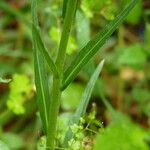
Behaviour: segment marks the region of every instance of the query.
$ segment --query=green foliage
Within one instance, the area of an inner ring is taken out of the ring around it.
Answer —
[[[3,136],[0,137],[2,140],[4,142],[8,145],[11,150],[17,150],[23,148],[24,144],[25,144],[23,140],[19,135],[11,133],[5,133],[1,135]]]
[[[80,118],[83,117],[84,113],[85,114],[90,98],[95,85],[101,71],[104,64],[104,60],[100,63],[99,64],[95,71],[91,77],[85,89],[81,98],[81,100],[79,104],[77,109],[76,110],[75,114],[73,115],[69,121],[69,126],[76,125],[78,125],[80,121]],[[67,147],[68,145],[68,140],[72,138],[73,138],[74,134],[70,129],[66,132],[66,135],[64,141],[64,146]]]
[[[148,118],[150,115],[149,111],[150,113],[150,103],[149,99],[150,95],[149,91],[145,88],[134,88],[131,94],[131,95],[135,102],[136,101],[138,103],[137,110],[139,112],[144,112],[146,116],[147,114]]]
[[[145,28],[142,27],[144,23],[139,20],[145,20],[145,14],[148,13],[147,8],[147,3],[140,0],[93,0],[84,0],[78,1],[79,8],[75,19],[75,14],[77,7],[77,0],[62,0],[42,1],[32,0],[32,9],[33,25],[30,25],[31,16],[30,15],[30,4],[26,1],[10,1],[0,0],[0,16],[2,16],[0,20],[0,27],[3,31],[0,35],[0,42],[2,43],[0,47],[0,73],[6,75],[0,79],[0,122],[2,131],[0,131],[0,147],[6,143],[11,149],[24,149],[31,150],[36,149],[40,150],[49,149],[63,149],[64,139],[69,130],[72,136],[65,142],[70,146],[65,150],[92,150],[95,143],[95,139],[96,135],[100,136],[96,144],[99,150],[108,145],[110,149],[123,149],[148,150],[144,139],[145,131],[136,125],[129,122],[131,116],[133,120],[146,127],[150,126],[149,78],[150,80],[148,64],[149,66],[149,24],[147,19]],[[103,79],[98,81],[94,88],[97,77],[93,77],[94,81],[89,83],[83,94],[83,83],[87,82],[95,70],[95,64],[105,57],[107,59],[103,73]],[[16,75],[16,72],[20,72],[26,76],[29,81],[29,88],[26,79],[19,79],[14,88],[13,101],[11,98],[11,84],[15,82],[13,78],[12,83],[4,77],[9,78],[12,74]],[[33,76],[32,72],[31,36],[27,33],[31,31],[32,26],[34,62],[36,91],[32,91],[32,86],[29,79],[25,74],[29,74],[32,80]],[[39,111],[37,119],[33,119],[37,110],[35,104],[35,95],[31,100],[26,102],[35,92]],[[129,80],[122,79],[122,74],[131,73],[134,77]],[[114,32],[118,26],[124,19],[129,14],[126,20],[127,24],[122,25],[117,32]],[[94,101],[92,110],[89,101],[93,89],[92,100]],[[103,129],[103,123],[100,122],[99,117],[106,123],[106,130]],[[24,92],[19,91],[22,86],[30,89]],[[11,108],[5,107],[7,98],[10,104]],[[138,4],[133,11],[129,13],[137,1]],[[16,116],[15,114],[22,111],[24,115]],[[119,16],[115,18],[117,12],[121,12]],[[93,35],[100,29],[101,31],[95,36]],[[143,35],[143,30],[145,30],[145,42]],[[42,121],[43,131],[42,131],[40,121]],[[39,28],[38,21],[42,30],[42,33]],[[108,100],[115,106],[113,108]],[[128,115],[121,114],[126,111]],[[38,144],[34,143],[40,138]],[[143,77],[138,77],[138,72]],[[109,24],[107,20],[113,20]],[[78,48],[82,50],[78,54]],[[114,124],[108,124],[112,120]],[[74,22],[73,29],[70,28]],[[36,3],[38,3],[38,8],[36,8]],[[96,53],[101,49],[101,53]],[[10,86],[10,96],[8,92]],[[71,112],[77,110],[74,114]],[[100,133],[97,132],[100,127]],[[115,33],[109,38],[113,32]],[[75,81],[71,83],[75,77]],[[146,138],[147,142],[150,138]],[[103,28],[106,23],[107,26]],[[41,119],[39,120],[39,113]],[[135,86],[136,84],[141,86]],[[101,145],[99,146],[99,140]]]
[[[150,94],[148,90],[143,88],[134,88],[132,92],[134,93],[132,93],[133,95],[133,99],[140,103],[144,103],[149,100]]]
[[[82,48],[90,39],[90,19],[86,17],[85,16],[81,11],[77,11],[76,20],[76,26],[77,38],[77,42],[79,46],[79,48]]]
[[[102,16],[108,20],[113,20],[115,17],[116,9],[117,11],[116,3],[115,3],[111,0],[101,0],[103,1],[96,0],[93,4],[93,1],[91,0],[83,0],[81,3],[81,8],[86,16],[90,18],[93,17],[94,14],[98,13],[102,15]]]
[[[89,61],[96,53],[105,43],[106,41],[116,29],[122,22],[123,20],[128,14],[136,4],[137,1],[135,0],[133,0],[115,19],[108,24],[99,32],[98,33],[94,38],[87,43],[85,47],[82,48],[76,57],[72,62],[70,66],[67,69],[64,74],[63,85],[62,89],[65,89],[76,76],[82,68],[82,67],[86,65]]]
[[[81,7],[81,8],[87,17],[92,17],[93,16],[93,12],[92,9],[96,9],[100,10],[101,6],[103,5],[104,1],[102,1],[96,0],[93,4],[92,0],[82,0]]]
[[[38,50],[37,40],[38,40],[34,33],[34,31],[32,31],[33,39],[33,46],[34,52],[33,50],[34,56],[34,64],[35,76],[35,80],[37,96],[37,103],[40,114],[40,115],[42,122],[45,134],[48,126],[48,118],[50,103],[50,97],[49,88],[47,80],[48,77],[47,76],[46,69],[44,61],[44,59],[43,55],[41,55],[39,48]],[[37,2],[34,0],[32,0],[32,4],[31,8],[32,12],[32,18],[33,24],[37,29],[38,27],[37,8]],[[41,44],[38,46],[42,46]]]
[[[140,21],[142,14],[143,7],[143,3],[142,0],[139,0],[137,4],[134,9],[130,12],[126,19],[127,22],[134,25],[138,23]],[[131,1],[129,0],[125,0],[125,2],[123,3],[127,4]]]
[[[111,149],[120,150],[148,150],[148,144],[147,146],[145,141],[144,143],[144,139],[148,136],[147,132],[140,127],[130,122],[120,122],[118,123],[114,123],[110,125],[105,129],[103,133],[99,133],[99,134],[97,137],[96,143],[94,149],[95,150],[100,150],[98,149],[107,150],[113,150]]]
[[[83,85],[75,83],[72,83],[72,85],[71,83],[65,91],[63,91],[62,96],[62,100],[61,104],[62,103],[61,105],[64,110],[75,110],[77,107],[81,98],[81,96],[84,90]]]
[[[62,14],[63,18],[65,18],[66,12],[68,1],[69,0],[63,0],[63,5]]]
[[[120,49],[119,56],[118,55],[118,60],[117,60],[119,65],[126,65],[131,66],[138,69],[142,68],[145,64],[147,59],[147,55],[146,52],[141,44],[134,44],[126,48]]]
[[[60,123],[60,117],[59,120],[59,129],[60,127],[63,132],[60,132],[60,130],[58,130],[59,138],[56,140],[64,139],[64,137],[63,137],[65,133],[68,129],[69,128],[72,132],[74,135],[74,137],[68,140],[68,147],[64,149],[69,150],[91,150],[93,146],[93,141],[94,141],[93,137],[96,135],[98,130],[102,130],[103,128],[103,127],[102,123],[98,120],[96,118],[96,112],[94,106],[90,113],[88,113],[83,117],[81,117],[78,124],[74,124],[70,126],[69,127],[66,123],[66,121],[68,121],[71,116],[71,114],[65,114],[65,117],[63,114],[64,120],[62,117]],[[67,129],[66,127],[67,125]]]
[[[32,31],[35,39],[34,40],[36,41],[37,45],[37,49],[43,56],[47,62],[49,66],[49,67],[54,75],[56,76],[60,76],[57,74],[59,74],[57,68],[48,52],[48,51],[45,47],[43,43],[39,33],[35,25],[33,23]]]
[[[146,23],[145,32],[146,44],[146,46],[149,50],[150,46],[150,23]]]
[[[69,55],[73,54],[76,50],[77,52],[77,44],[74,37],[72,36],[70,36],[69,39],[67,47],[67,49],[66,53]],[[52,27],[49,32],[51,39],[57,43],[58,46],[59,44],[61,32],[59,28],[53,27]]]
[[[37,150],[45,150],[46,148],[46,138],[47,137],[43,136],[38,140],[37,146]]]
[[[30,23],[24,16],[21,12],[7,4],[8,3],[2,0],[0,3],[0,8],[4,10],[12,15],[16,17],[24,23],[29,27],[30,27]]]
[[[6,144],[0,140],[0,149],[3,150],[10,150]]]
[[[101,11],[102,16],[106,18],[108,20],[113,20],[115,17],[116,12],[117,8],[116,2],[115,4],[113,1],[108,1],[107,5],[104,7],[103,8]]]
[[[25,102],[29,96],[32,89],[32,87],[31,83],[29,79],[26,75],[14,74],[12,80],[12,82],[10,84],[10,90],[9,97],[7,103],[8,108],[14,112],[14,113],[20,115],[18,114],[23,114],[25,113],[25,109],[23,105],[24,105]]]

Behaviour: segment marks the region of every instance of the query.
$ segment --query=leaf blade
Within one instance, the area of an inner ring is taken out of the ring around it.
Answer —
[[[69,126],[73,125],[74,124],[78,124],[80,120],[81,117],[85,114],[86,110],[87,107],[91,96],[93,90],[95,86],[95,84],[103,67],[104,63],[104,60],[102,60],[99,64],[98,66],[91,77],[86,87],[85,91],[84,91],[82,96],[81,99],[80,103],[75,113],[72,118],[71,118],[69,122]],[[73,137],[73,133],[72,133],[71,129],[68,129],[68,131],[66,133],[64,141],[64,147],[67,147],[68,143],[69,140]]]
[[[50,97],[48,84],[47,79],[46,71],[44,62],[44,58],[43,57],[37,49],[37,43],[35,35],[33,34],[34,32],[32,33],[33,39],[33,47],[34,61],[35,77],[35,81],[37,97],[37,104],[39,109],[40,115],[42,122],[45,133],[47,132],[48,122],[48,113],[49,113],[48,109],[50,105]],[[34,25],[38,27],[37,10],[36,11],[37,4],[36,0],[32,0],[32,6],[31,4],[32,14],[32,20]]]
[[[58,76],[59,72],[58,74],[57,68],[51,57],[48,52],[48,51],[45,47],[43,43],[40,35],[37,28],[36,28],[34,24],[33,24],[32,28],[34,36],[35,36],[37,45],[37,51],[38,49],[43,56],[47,62],[48,65],[53,74],[53,75]]]
[[[82,68],[96,53],[104,44],[106,41],[116,29],[122,22],[123,20],[128,14],[136,4],[139,1],[137,0],[132,0],[126,8],[112,21],[101,30],[93,39],[89,41],[85,47],[81,49],[77,56],[76,56],[75,60],[73,60],[71,64],[64,73],[64,78],[63,83],[62,90],[64,90],[76,76]]]

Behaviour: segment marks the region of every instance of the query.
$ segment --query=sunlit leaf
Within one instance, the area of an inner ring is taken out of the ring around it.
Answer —
[[[32,87],[31,83],[29,79],[26,75],[14,74],[12,80],[12,82],[10,84],[10,90],[9,97],[7,103],[8,108],[14,112],[14,113],[19,115],[20,114],[26,113],[25,112],[24,103],[26,100],[32,89]]]

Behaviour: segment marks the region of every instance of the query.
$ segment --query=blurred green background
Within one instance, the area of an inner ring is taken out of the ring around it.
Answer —
[[[100,134],[96,137],[99,144],[95,145],[95,150],[101,149],[104,150],[120,150],[118,144],[118,149],[115,149],[116,139],[119,139],[120,146],[121,150],[148,150],[150,143],[150,133],[149,129],[150,125],[150,0],[140,0],[136,6],[123,23],[105,44],[100,52],[96,54],[94,58],[82,70],[78,75],[74,82],[63,92],[59,119],[60,123],[58,132],[62,136],[64,132],[65,122],[70,114],[74,112],[79,102],[80,98],[85,86],[97,63],[103,58],[106,60],[102,72],[101,76],[98,81],[98,87],[94,91],[88,107],[87,114],[91,114],[91,112],[95,112],[95,119],[103,123],[103,127],[107,134]],[[12,150],[32,150],[37,149],[37,142],[43,134],[41,128],[41,124],[37,110],[35,93],[33,61],[32,46],[32,38],[30,25],[31,21],[30,0],[0,0],[0,150],[6,150],[7,146]],[[83,46],[101,29],[110,21],[114,19],[115,17],[130,0],[79,0],[77,11],[67,49],[67,56],[65,68],[69,65],[71,61]],[[62,15],[62,0],[39,0],[38,11],[38,15],[40,22],[41,32],[42,38],[49,51],[55,60],[63,22]],[[92,129],[99,128],[93,123],[91,126]],[[94,144],[96,135],[91,135]],[[115,125],[109,123],[116,119]],[[2,149],[1,145],[7,145],[6,147]],[[130,118],[131,122],[128,122],[126,118]],[[145,139],[142,142],[138,137]],[[123,119],[123,123],[118,124],[117,120],[121,123]],[[134,148],[130,145],[136,145]],[[128,128],[123,125],[127,124]],[[124,138],[120,137],[125,134]],[[49,72],[49,79],[51,77]],[[132,133],[130,135],[125,133]]]

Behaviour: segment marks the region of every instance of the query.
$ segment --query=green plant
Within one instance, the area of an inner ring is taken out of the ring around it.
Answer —
[[[109,150],[113,149],[118,150],[122,149],[123,150],[147,150],[149,149],[147,144],[146,144],[145,140],[148,136],[147,132],[144,129],[129,121],[121,121],[123,122],[116,123],[116,122],[109,125],[105,130],[105,131],[97,136],[97,140],[95,145],[94,150],[98,150],[100,149],[105,150]],[[120,137],[121,134],[121,139]],[[109,144],[106,144],[107,143]]]
[[[132,0],[123,10],[118,16],[105,27],[91,40],[87,43],[85,47],[83,47],[72,62],[68,68],[64,72],[64,64],[67,46],[71,28],[77,7],[77,0],[64,0],[63,15],[64,19],[64,23],[62,31],[61,38],[56,59],[57,60],[52,59],[48,51],[44,45],[41,38],[40,33],[38,22],[37,13],[37,0],[32,0],[32,13],[33,21],[32,28],[34,57],[35,80],[37,95],[37,101],[40,114],[43,126],[44,132],[46,136],[46,150],[55,150],[55,142],[57,121],[57,117],[59,112],[60,102],[62,91],[66,89],[67,87],[73,80],[79,72],[105,43],[106,41],[116,29],[120,25],[124,19],[129,13],[138,1],[139,0]],[[91,78],[84,92],[77,110],[71,119],[69,124],[73,125],[74,124],[78,124],[80,119],[84,114],[86,110],[92,91],[103,66],[104,60],[98,66]],[[51,74],[53,77],[53,83],[50,88],[48,83],[47,74],[45,67],[46,67],[46,62],[50,68]],[[72,131],[67,131],[66,136],[64,143],[64,147],[68,147],[68,138],[73,136]],[[52,96],[51,98],[50,91]]]

